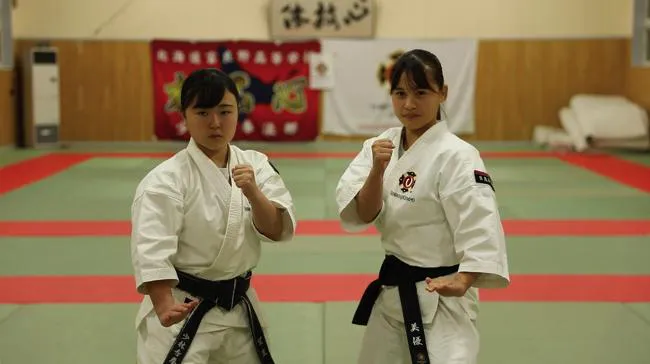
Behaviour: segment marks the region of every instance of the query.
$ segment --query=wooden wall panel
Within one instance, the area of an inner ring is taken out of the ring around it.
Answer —
[[[14,111],[15,109],[13,91],[14,86],[13,85],[14,72],[10,70],[0,70],[0,146],[12,145],[16,144],[15,135],[15,115]]]
[[[474,140],[530,140],[535,124],[559,125],[558,112],[575,93],[625,94],[630,88],[627,81],[628,39],[586,39],[582,40],[494,40],[480,41],[476,91],[476,110],[477,130],[475,135],[467,137]],[[147,42],[95,41],[67,40],[51,42],[60,49],[62,97],[62,139],[68,141],[149,141],[153,135],[153,94],[149,47]],[[18,40],[16,48],[19,53],[35,43],[31,40]]]
[[[54,41],[50,44],[59,49],[61,86],[61,140],[68,141],[150,141],[153,135],[153,88],[148,42],[112,41],[69,41]],[[37,43],[30,40],[18,40],[16,48],[18,57],[22,60],[22,53]]]
[[[645,68],[630,68],[627,73],[626,95],[631,101],[636,103],[650,112],[650,66]]]
[[[535,125],[559,126],[558,110],[567,105],[571,96],[577,93],[610,94],[625,94],[625,84],[627,39],[597,39],[595,40],[546,40],[481,41],[479,48],[476,93],[476,134],[473,139],[484,140],[530,140]]]

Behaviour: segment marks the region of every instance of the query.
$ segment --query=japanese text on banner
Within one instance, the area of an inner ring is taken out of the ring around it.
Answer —
[[[315,139],[318,134],[319,91],[309,88],[309,54],[320,52],[320,44],[314,41],[279,44],[272,42],[205,42],[199,43],[172,41],[154,41],[152,45],[156,135],[158,139],[185,140],[189,138],[179,111],[182,81],[195,69],[209,67],[219,68],[230,75],[237,85],[240,95],[240,118],[235,140],[302,141]]]

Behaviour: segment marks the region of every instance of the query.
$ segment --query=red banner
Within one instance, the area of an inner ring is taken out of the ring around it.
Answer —
[[[203,42],[153,41],[151,47],[154,90],[155,122],[155,134],[159,140],[189,140],[179,109],[182,82],[194,69],[216,67],[229,74],[236,83],[242,99],[239,124],[234,140],[297,141],[314,140],[318,134],[319,100],[320,91],[309,88],[309,53],[321,51],[319,41],[287,43],[263,42]]]

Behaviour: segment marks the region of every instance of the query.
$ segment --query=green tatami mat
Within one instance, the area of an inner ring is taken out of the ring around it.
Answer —
[[[481,350],[478,362],[482,364],[502,364],[509,363],[544,364],[552,363],[571,364],[610,364],[614,363],[637,364],[647,364],[647,360],[650,356],[650,346],[646,344],[650,338],[650,326],[641,320],[622,304],[525,303],[482,303],[478,322],[481,335]],[[355,363],[364,329],[350,324],[357,303],[327,303],[325,316],[326,330],[327,364]]]
[[[0,276],[25,275],[129,275],[133,274],[130,252],[129,238],[96,237],[88,238],[69,238],[65,237],[51,238],[6,238],[0,238]]]
[[[524,363],[531,364],[563,363],[570,364],[646,364],[650,353],[650,327],[625,304],[555,303],[482,303],[478,322],[481,335],[481,351],[479,361],[482,364]],[[0,324],[0,362],[4,364],[23,363],[110,364],[117,363],[133,363],[135,354],[134,316],[137,308],[136,304],[40,305],[24,306],[15,311]],[[269,324],[270,344],[277,362],[285,364],[355,363],[364,327],[353,326],[350,321],[356,307],[355,302],[317,304],[261,303]]]
[[[632,313],[633,313],[643,320],[649,325],[650,325],[650,303],[632,303],[634,304],[629,304],[625,306],[630,309]]]
[[[22,150],[4,149],[0,149],[0,168],[9,165],[19,162],[34,158],[47,153],[47,152],[35,150]]]
[[[264,152],[268,151],[289,152],[355,152],[361,149],[364,137],[357,140],[345,141],[327,141],[321,140],[305,142],[285,142],[281,143],[257,141],[233,141],[233,144],[243,149],[254,149]],[[65,148],[53,149],[58,152],[102,152],[106,151],[115,152],[175,152],[185,147],[185,142],[160,141],[155,143],[143,142],[79,142],[65,143]],[[539,147],[529,142],[502,142],[480,141],[469,141],[482,151],[488,152],[497,151],[540,151]],[[7,149],[8,153],[16,150]]]
[[[650,242],[647,236],[638,237],[511,237],[507,238],[510,272],[516,274],[650,274],[650,264],[646,263],[650,255]],[[283,245],[265,245],[261,262],[256,271],[259,274],[297,274],[304,273],[333,274],[340,273],[351,274],[364,273],[377,274],[384,255],[378,237],[356,236],[336,237],[298,237],[295,242]]]
[[[275,363],[299,364],[314,363],[321,363],[325,355],[324,350],[328,349],[323,346],[324,336],[323,303],[274,303],[262,302],[263,313],[269,325],[269,335],[270,347]]]
[[[511,274],[650,274],[650,265],[646,263],[650,253],[650,244],[647,237],[512,237],[507,240]],[[81,238],[0,238],[0,275],[132,275],[129,238]],[[264,244],[261,261],[255,272],[261,274],[377,274],[384,255],[377,237],[345,236],[321,237],[308,237],[302,236],[287,244]]]
[[[4,322],[12,315],[25,306],[14,305],[8,304],[0,304],[0,325]]]
[[[646,364],[650,355],[650,325],[640,319],[623,304],[596,303],[590,304],[564,303],[520,303],[504,304],[482,303],[482,316],[479,320],[482,337],[482,351],[479,363],[574,364],[610,364],[614,363],[637,364]]]
[[[74,364],[91,363],[96,364],[135,363],[135,349],[134,318],[137,307],[132,304],[99,304],[95,305],[35,305],[23,306],[0,324],[0,364],[24,364],[57,363]]]
[[[0,203],[3,207],[0,211],[0,219],[5,220],[120,220],[129,219],[131,203],[138,183],[160,161],[152,159],[111,159],[97,158],[74,166],[62,172],[45,179],[9,193],[0,197]]]
[[[590,219],[625,218],[634,219],[650,217],[650,195],[586,170],[569,165],[557,159],[532,159],[526,160],[504,159],[494,159],[485,162],[494,181],[502,219]]]
[[[502,217],[506,219],[635,218],[650,218],[650,195],[641,192],[585,170],[570,166],[558,160],[548,159],[521,160],[517,159],[496,159],[486,162],[494,179]],[[46,179],[14,191],[0,197],[0,220],[129,220],[132,197],[139,182],[161,160],[142,158],[101,158],[87,161]],[[334,197],[336,186],[347,161],[338,159],[300,160],[281,159],[275,162],[293,196],[299,219],[335,219],[337,209]]]
[[[95,305],[36,305],[24,306],[0,323],[0,363],[5,364],[41,363],[94,364],[135,363],[136,337],[134,325],[137,304],[97,304]],[[269,324],[269,344],[276,362],[285,364],[322,363],[323,354],[323,308],[321,304],[263,303],[263,314]],[[4,310],[0,304],[0,313]]]
[[[621,159],[636,163],[650,167],[650,152],[646,152],[645,154],[620,154],[616,156],[620,158],[622,158]]]

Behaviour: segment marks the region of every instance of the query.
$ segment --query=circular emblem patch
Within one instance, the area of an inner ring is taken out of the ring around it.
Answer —
[[[416,175],[414,172],[410,171],[401,176],[399,179],[399,186],[401,191],[404,192],[411,192],[416,182]]]

